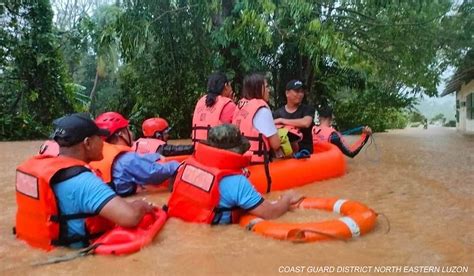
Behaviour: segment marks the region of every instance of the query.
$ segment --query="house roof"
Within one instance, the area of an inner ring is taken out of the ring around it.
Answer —
[[[452,93],[456,91],[459,91],[463,83],[467,83],[471,80],[474,80],[474,51],[472,50],[466,54],[463,63],[456,71],[456,72],[447,84],[444,90],[440,96],[444,96]]]

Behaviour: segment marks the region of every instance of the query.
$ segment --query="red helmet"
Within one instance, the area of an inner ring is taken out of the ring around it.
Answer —
[[[145,137],[154,137],[156,132],[160,133],[165,132],[169,130],[169,125],[167,121],[165,119],[156,117],[157,118],[150,118],[144,121],[142,125],[142,130]]]
[[[129,121],[125,119],[122,115],[116,112],[107,112],[100,114],[95,120],[95,122],[99,128],[106,129],[110,132],[110,135],[114,134],[118,130],[129,126]]]

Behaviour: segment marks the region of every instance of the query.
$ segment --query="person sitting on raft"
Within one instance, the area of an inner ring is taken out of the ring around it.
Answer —
[[[291,205],[299,201],[301,197],[293,191],[286,191],[277,202],[266,201],[255,189],[245,175],[245,167],[249,165],[249,156],[242,155],[250,148],[249,142],[234,125],[225,124],[212,128],[209,132],[208,140],[203,143],[197,143],[195,153],[179,168],[172,193],[167,206],[169,216],[179,218],[185,221],[192,222],[214,224],[226,224],[238,222],[239,210],[247,212],[265,219],[274,219],[288,211]]]
[[[164,156],[168,156],[189,155],[193,153],[194,149],[194,145],[172,145],[167,143],[170,136],[169,133],[171,128],[166,120],[162,118],[156,117],[154,118],[150,118],[145,120],[142,125],[143,138],[140,138],[134,142],[132,149],[138,153],[158,153]]]
[[[231,123],[236,106],[233,100],[234,93],[231,84],[231,82],[224,73],[218,72],[209,75],[207,87],[207,94],[200,98],[197,103],[194,111],[192,123],[192,132],[191,136],[193,142],[206,140],[210,128],[225,123]]]
[[[49,250],[54,246],[70,246],[76,248],[87,246],[91,238],[97,238],[100,232],[110,229],[115,224],[125,227],[135,227],[146,213],[154,211],[151,204],[139,199],[129,203],[116,195],[113,190],[91,171],[87,164],[92,161],[97,161],[103,158],[102,153],[103,141],[99,136],[108,135],[108,131],[97,126],[87,114],[76,113],[59,118],[54,121],[55,130],[52,136],[59,146],[59,156],[36,155],[23,163],[17,168],[16,186],[17,210],[15,231],[18,238],[26,241],[33,246]]]
[[[103,149],[103,154],[104,158],[100,161],[91,162],[90,166],[100,172],[103,180],[111,185],[112,189],[120,196],[128,196],[136,193],[137,189],[137,185],[158,184],[174,176],[179,165],[176,161],[163,162],[157,163],[158,160],[164,161],[164,157],[158,153],[143,154],[139,154],[133,151],[131,147],[133,144],[133,135],[129,128],[129,121],[124,118],[121,114],[114,112],[107,112],[98,116],[95,120],[96,124],[101,128],[107,129],[110,134],[106,138]]]
[[[324,141],[329,142],[335,145],[340,149],[342,153],[351,158],[355,157],[361,150],[368,140],[372,132],[371,128],[367,126],[362,128],[362,134],[359,140],[349,147],[344,140],[342,134],[335,130],[332,126],[333,115],[333,111],[331,107],[322,107],[318,112],[320,125],[314,126],[313,131],[313,142],[316,143]]]
[[[314,117],[315,109],[308,105],[302,103],[305,95],[304,86],[303,82],[299,80],[292,80],[287,83],[285,93],[287,101],[286,105],[278,109],[273,112],[274,123],[277,125],[282,124],[280,125],[290,126],[298,128],[302,135],[302,139],[298,143],[298,150],[305,150],[309,153],[313,153],[313,147],[312,128],[314,125]]]
[[[280,138],[273,120],[272,113],[267,103],[269,99],[270,90],[267,81],[263,75],[257,73],[246,76],[243,83],[243,98],[238,102],[236,110],[233,117],[232,124],[236,125],[242,133],[250,142],[249,154],[252,156],[251,163],[268,163],[270,159],[270,152],[273,151],[274,156],[278,158],[283,157]]]

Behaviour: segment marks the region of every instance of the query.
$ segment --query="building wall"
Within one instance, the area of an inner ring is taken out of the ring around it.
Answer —
[[[474,93],[474,80],[472,80],[468,83],[466,83],[462,85],[460,91],[456,93],[456,100],[458,100],[460,104],[460,107],[458,108],[459,114],[459,121],[457,124],[457,129],[463,133],[465,133],[474,134],[474,119],[467,119],[467,107],[466,102],[468,94],[473,93]]]

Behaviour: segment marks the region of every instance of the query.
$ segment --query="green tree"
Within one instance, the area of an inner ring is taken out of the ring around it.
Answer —
[[[443,125],[445,124],[446,120],[445,116],[443,115],[445,114],[440,113],[436,115],[432,118],[431,117],[430,123],[435,123],[439,122]]]
[[[99,80],[105,78],[110,71],[115,74],[118,66],[119,56],[119,38],[117,28],[117,22],[121,15],[122,11],[120,8],[115,5],[103,6],[98,9],[93,19],[94,27],[93,25],[92,40],[93,46],[96,56],[96,71],[92,88],[90,92],[90,104],[89,111],[95,115],[95,104],[97,89],[97,87]]]
[[[144,118],[155,116],[161,116],[166,118],[174,124],[174,132],[183,137],[189,137],[189,133],[193,109],[198,97],[204,93],[208,75],[214,69],[212,65],[215,53],[211,47],[209,5],[204,1],[180,1],[176,2],[160,1],[144,1],[139,4],[126,1],[124,5],[125,11],[119,21],[122,52],[124,60],[127,64],[120,71],[121,80],[119,80],[120,90],[118,97],[125,99],[118,110],[128,116],[136,125],[140,125]]]
[[[423,116],[420,112],[416,111],[412,111],[410,115],[410,122],[418,123],[422,123],[426,120],[425,116]]]
[[[59,47],[58,39],[53,29],[52,20],[53,14],[48,0],[39,0],[37,1],[8,1],[0,6],[1,17],[0,21],[5,25],[0,34],[2,43],[8,47],[2,47],[2,67],[0,71],[2,82],[1,97],[2,107],[0,113],[3,122],[2,137],[12,137],[23,139],[44,136],[53,119],[65,113],[73,111],[73,91],[65,85],[68,81]]]
[[[166,118],[175,125],[175,133],[182,137],[189,137],[191,117],[195,102],[205,91],[207,77],[212,71],[221,70],[233,77],[234,89],[238,94],[244,75],[258,70],[267,74],[273,89],[271,104],[275,107],[285,103],[284,88],[287,81],[294,78],[302,79],[308,86],[307,103],[316,106],[329,104],[334,107],[340,128],[367,124],[378,130],[394,127],[403,127],[417,95],[421,93],[435,96],[440,74],[448,65],[459,65],[459,59],[473,47],[473,1],[388,1],[270,0],[214,0],[208,1],[188,0],[170,1],[166,0],[120,1],[101,7],[88,0],[57,0],[59,32],[52,29],[41,34],[50,34],[57,45],[57,34],[61,34],[62,42],[57,46],[64,55],[73,81],[59,78],[74,109],[78,110],[89,104],[93,113],[115,110],[131,118],[132,123],[139,126],[144,118],[158,115]],[[15,104],[17,91],[23,91],[22,81],[17,80],[18,64],[13,53],[22,40],[23,22],[23,7],[34,5],[28,1],[14,4],[9,2],[2,10],[2,21],[11,25],[0,30],[0,41],[8,47],[0,47],[1,77],[9,81],[0,84],[7,108],[25,106],[25,99]],[[65,109],[68,105],[54,98],[51,108]],[[23,112],[25,118],[42,110],[31,105],[33,112]],[[29,100],[36,97],[34,93],[30,93]],[[60,57],[57,64],[63,64]],[[87,12],[70,12],[74,10]]]

